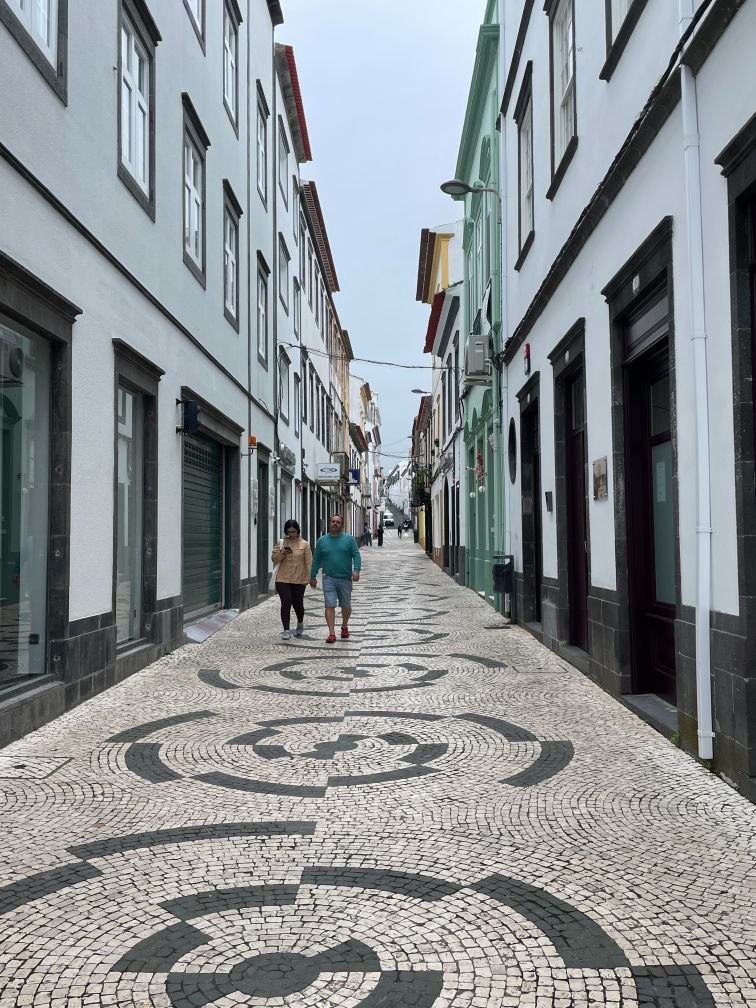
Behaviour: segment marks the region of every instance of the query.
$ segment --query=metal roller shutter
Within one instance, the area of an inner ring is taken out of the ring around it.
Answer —
[[[218,443],[199,435],[185,435],[183,454],[183,602],[185,615],[216,609],[222,605],[222,448]]]

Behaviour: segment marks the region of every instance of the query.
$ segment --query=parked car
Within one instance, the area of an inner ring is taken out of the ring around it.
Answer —
[[[383,524],[384,528],[387,527],[394,527],[394,519],[392,515],[386,512],[383,516]]]

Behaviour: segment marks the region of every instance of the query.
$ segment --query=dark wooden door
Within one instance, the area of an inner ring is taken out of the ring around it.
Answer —
[[[674,630],[676,611],[676,549],[672,487],[671,405],[669,363],[666,347],[628,366],[626,370],[626,468],[628,476],[628,557],[634,689],[640,693],[655,693],[676,704],[676,669]]]
[[[257,562],[258,592],[263,593],[268,591],[270,554],[269,527],[269,468],[267,462],[258,461],[258,500],[257,523]]]
[[[588,551],[586,505],[586,451],[584,389],[583,369],[568,378],[565,384],[566,460],[567,546],[569,623],[570,643],[587,651],[588,637],[587,614],[588,574]]]
[[[524,584],[523,613],[525,621],[541,622],[542,560],[542,525],[541,502],[540,447],[538,398],[522,415],[521,433],[522,470],[521,474],[522,494],[523,577]]]
[[[198,435],[185,435],[183,446],[183,603],[185,617],[219,608],[222,604],[223,555],[222,550],[223,523],[222,516],[222,450],[219,444],[206,437]]]

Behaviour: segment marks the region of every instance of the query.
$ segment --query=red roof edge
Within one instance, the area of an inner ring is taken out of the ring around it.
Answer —
[[[445,291],[439,291],[434,297],[432,305],[424,347],[424,353],[432,353],[434,343],[445,296]]]
[[[302,196],[319,252],[321,262],[331,293],[339,291],[338,281],[318,195],[316,184],[312,182],[303,182],[301,186]]]
[[[304,160],[308,162],[312,160],[312,155],[306,121],[304,111],[299,79],[295,60],[293,47],[286,45],[284,48],[296,106],[297,117],[301,134],[304,156]]]

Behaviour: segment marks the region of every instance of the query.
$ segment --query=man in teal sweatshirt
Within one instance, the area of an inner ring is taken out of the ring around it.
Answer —
[[[318,538],[312,560],[310,587],[317,588],[317,573],[322,567],[323,573],[323,588],[325,604],[325,617],[328,628],[327,643],[336,643],[335,614],[337,605],[341,607],[342,620],[341,639],[349,639],[348,621],[351,614],[351,595],[353,582],[360,581],[361,557],[358,545],[354,537],[343,532],[343,518],[339,515],[333,515],[330,520],[329,533]]]

